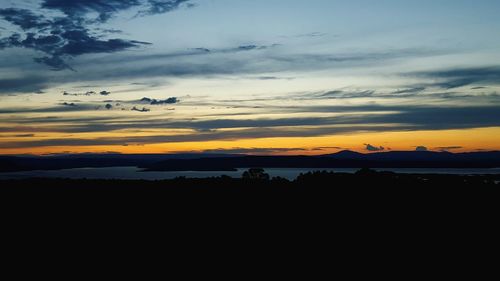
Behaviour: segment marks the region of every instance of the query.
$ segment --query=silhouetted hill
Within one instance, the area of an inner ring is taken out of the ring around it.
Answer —
[[[348,151],[342,151],[338,153],[333,154],[323,155],[320,157],[328,157],[336,159],[357,159],[364,160],[381,161],[388,160],[393,161],[410,160],[449,160],[453,157],[459,155],[448,152],[440,152],[424,151],[420,152],[414,151],[398,151],[382,152],[366,154],[359,153],[346,150]],[[473,154],[478,154],[476,153],[470,153]]]
[[[324,155],[324,156],[333,158],[338,159],[363,159],[363,158],[365,155],[364,154],[348,150],[344,150],[337,153],[328,155]]]
[[[32,156],[28,155],[18,156],[0,156],[0,172],[20,171],[41,170],[54,170],[76,168],[92,168],[115,167],[140,166],[151,165],[158,162],[166,160],[178,160],[220,157],[228,158],[240,156],[242,155],[208,154],[196,154],[191,154],[62,154],[43,156]]]
[[[438,152],[415,152],[397,151],[365,154],[349,151],[342,151],[335,154],[316,156],[252,156],[228,154],[139,154],[132,155],[120,154],[69,154],[46,156],[0,156],[0,172],[38,170],[52,170],[74,168],[91,168],[137,166],[150,171],[232,171],[239,168],[256,168],[260,167],[269,168],[361,168],[365,167],[370,168],[493,168],[500,167],[500,152],[482,152],[460,153]]]
[[[259,167],[272,168],[360,168],[364,167],[373,168],[493,168],[500,167],[500,152],[461,153],[457,154],[446,152],[389,152],[369,154],[364,154],[348,151],[343,151],[335,154],[319,156],[248,156],[228,158],[210,158],[175,160],[168,160],[159,162],[145,167],[149,170],[156,171],[176,171],[185,170],[204,171],[208,170],[213,171],[226,171],[233,170],[237,168],[255,168]]]
[[[497,167],[500,162],[500,152],[496,151],[488,152],[451,153],[449,152],[413,151],[393,151],[389,152],[384,152],[365,154],[342,152],[336,154],[326,155],[322,157],[328,157],[333,159],[358,160],[368,163],[373,167],[378,167],[372,165],[383,165],[381,167],[390,167],[385,164],[391,164],[396,166],[389,166],[392,167],[446,167],[450,168],[455,167]]]

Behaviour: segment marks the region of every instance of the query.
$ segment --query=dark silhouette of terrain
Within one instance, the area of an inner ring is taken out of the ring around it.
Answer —
[[[30,171],[33,170],[55,170],[77,168],[94,168],[115,167],[138,166],[144,166],[151,165],[158,162],[168,160],[180,160],[219,157],[230,158],[237,155],[219,154],[196,154],[191,154],[66,154],[43,156],[34,156],[30,155],[16,156],[0,156],[0,172]]]
[[[191,227],[201,224],[201,228],[194,230],[195,236],[203,236],[214,227],[213,219],[226,218],[224,227],[231,228],[236,222],[246,226],[249,221],[272,228],[280,225],[285,218],[293,225],[299,220],[329,229],[336,227],[336,232],[347,230],[339,226],[339,221],[344,221],[344,227],[358,229],[360,237],[372,237],[373,231],[384,218],[392,218],[390,226],[397,232],[403,222],[409,225],[408,231],[414,231],[414,221],[427,225],[431,222],[440,227],[450,221],[451,214],[461,221],[466,218],[476,221],[488,214],[497,214],[498,204],[500,175],[476,175],[472,176],[450,175],[422,175],[400,174],[363,169],[354,174],[318,172],[304,174],[292,181],[281,178],[270,178],[260,168],[249,172],[242,178],[219,177],[199,179],[183,178],[158,181],[130,180],[89,180],[43,179],[9,180],[0,181],[0,207],[5,215],[26,213],[26,217],[35,217],[44,228],[47,217],[64,217],[66,222],[73,222],[77,218],[86,221],[89,214],[97,214],[92,218],[106,226],[112,225],[118,217],[128,223],[129,220],[142,221],[146,220],[149,224],[167,228],[169,233],[172,220],[176,219]],[[268,235],[262,229],[260,235]],[[311,230],[307,226],[303,231]],[[371,226],[363,229],[365,225]]]
[[[369,154],[364,154],[348,151],[344,151],[335,154],[319,156],[246,156],[226,158],[216,157],[210,158],[167,160],[152,164],[143,166],[147,171],[184,171],[188,170],[201,171],[230,171],[240,168],[256,168],[260,167],[273,168],[385,168],[493,168],[500,167],[500,152],[455,153],[443,152],[389,152]]]
[[[76,190],[81,189],[106,191],[115,189],[123,191],[130,190],[143,190],[173,192],[185,192],[207,190],[215,191],[232,190],[239,190],[247,192],[291,191],[322,192],[328,193],[343,190],[360,188],[378,190],[387,188],[408,189],[416,187],[423,188],[430,187],[442,189],[447,188],[455,188],[500,187],[500,174],[492,175],[451,175],[429,174],[400,174],[392,172],[379,172],[365,168],[353,174],[322,171],[312,172],[300,175],[293,181],[278,177],[271,178],[263,169],[251,169],[243,173],[242,178],[234,178],[226,176],[207,178],[190,178],[180,177],[170,180],[151,181],[143,180],[99,180],[47,179],[0,180],[1,190],[6,190],[12,188],[22,188],[26,190],[56,190],[61,188],[67,190]]]
[[[239,168],[316,168],[320,169],[333,168],[463,168],[495,168],[500,167],[500,152],[484,152],[462,153],[436,152],[388,152],[365,154],[349,151],[343,151],[335,154],[318,156],[257,156],[222,154],[147,154],[136,155],[116,154],[85,154],[42,156],[0,156],[0,172],[7,172],[37,170],[53,170],[73,168],[91,168],[137,166],[149,171],[233,171]]]

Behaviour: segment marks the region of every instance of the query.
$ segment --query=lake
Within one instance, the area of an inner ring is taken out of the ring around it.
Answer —
[[[173,179],[178,177],[197,178],[202,178],[215,177],[225,175],[236,178],[240,178],[246,169],[242,169],[232,172],[203,172],[191,171],[181,172],[177,171],[173,172],[142,172],[138,167],[110,167],[108,168],[85,168],[69,169],[46,171],[28,171],[18,172],[0,173],[0,179],[52,178],[85,179],[112,179],[135,180],[160,180]],[[416,168],[386,168],[382,169],[374,169],[380,171],[390,171],[400,173],[425,174],[447,174],[470,175],[495,174],[500,174],[500,168],[490,169],[438,169]],[[273,177],[282,177],[291,180],[295,179],[299,174],[315,171],[332,171],[342,173],[354,173],[360,169],[353,168],[317,169],[312,168],[308,169],[299,168],[295,169],[287,168],[282,169],[276,168],[264,169]]]

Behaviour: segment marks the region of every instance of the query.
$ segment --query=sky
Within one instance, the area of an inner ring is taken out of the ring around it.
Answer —
[[[373,152],[397,150],[442,151],[454,152],[500,150],[500,18],[500,0],[378,0],[85,0],[1,0],[0,5],[0,154],[119,153],[163,153],[208,152],[317,155],[346,150]]]

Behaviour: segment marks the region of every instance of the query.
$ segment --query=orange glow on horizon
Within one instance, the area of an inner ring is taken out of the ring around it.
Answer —
[[[351,150],[361,152],[367,152],[364,145],[369,143],[375,146],[382,146],[388,150],[408,151],[413,150],[418,146],[424,146],[433,151],[438,151],[445,147],[455,147],[451,152],[464,152],[482,150],[500,150],[500,127],[457,130],[393,132],[382,133],[377,132],[315,137],[262,138],[258,139],[225,140],[194,142],[181,142],[123,146],[119,145],[101,146],[60,146],[6,149],[0,149],[0,154],[6,155],[25,154],[32,154],[39,155],[57,153],[101,153],[114,152],[126,154],[151,154],[193,152],[201,152],[209,150],[224,150],[247,149],[251,155],[251,149],[282,149],[273,153],[261,153],[259,154],[302,155],[317,155],[333,153],[343,150]]]

